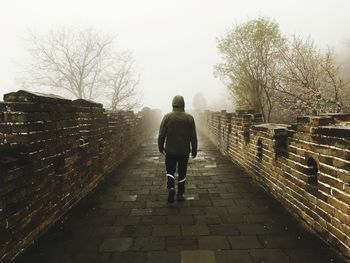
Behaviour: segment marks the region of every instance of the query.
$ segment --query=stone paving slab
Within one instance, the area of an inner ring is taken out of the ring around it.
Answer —
[[[277,262],[320,263],[338,263],[349,262],[337,254],[316,236],[307,231],[288,214],[279,203],[252,182],[250,177],[220,154],[205,137],[200,136],[198,158],[189,161],[185,201],[181,203],[176,202],[170,206],[166,203],[167,197],[165,180],[164,157],[158,154],[155,136],[140,147],[141,148],[63,218],[20,256],[14,261],[18,263],[77,263],[150,262],[182,262],[186,263],[197,262],[224,263],[228,262],[247,263]]]
[[[195,263],[199,262],[204,263],[216,263],[215,255],[213,251],[207,250],[197,250],[195,251],[182,251],[181,254],[182,263]]]

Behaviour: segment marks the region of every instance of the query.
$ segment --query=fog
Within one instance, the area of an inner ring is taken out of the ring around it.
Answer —
[[[43,34],[51,29],[64,27],[91,28],[116,36],[118,48],[132,50],[140,76],[140,87],[143,92],[143,105],[154,108],[160,108],[163,112],[170,111],[172,96],[180,94],[185,97],[187,108],[191,108],[193,96],[200,91],[206,98],[209,105],[225,105],[219,101],[229,97],[221,81],[213,76],[213,66],[220,61],[220,56],[216,48],[216,38],[222,35],[235,24],[260,16],[267,16],[279,23],[282,33],[286,35],[297,34],[301,36],[310,36],[321,49],[329,47],[339,50],[344,50],[345,44],[350,38],[350,2],[346,0],[311,0],[307,1],[291,0],[253,0],[186,0],[169,1],[165,0],[131,1],[110,0],[89,1],[85,0],[65,0],[59,1],[43,0],[2,1],[0,13],[0,30],[1,34],[0,51],[0,95],[20,89],[16,80],[21,72],[21,66],[28,58],[25,37],[29,29]]]

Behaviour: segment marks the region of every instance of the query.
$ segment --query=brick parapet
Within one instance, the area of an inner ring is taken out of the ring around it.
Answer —
[[[210,138],[220,151],[235,163],[243,168],[261,185],[281,202],[290,211],[298,218],[303,220],[312,229],[331,245],[350,258],[350,114],[326,114],[318,116],[308,116],[298,118],[296,123],[291,125],[277,124],[262,124],[262,116],[251,111],[239,111],[232,113],[230,125],[224,127],[229,132],[216,133],[222,123],[227,123],[228,119],[225,114],[207,112],[196,114],[196,120],[201,131]]]
[[[148,109],[136,114],[132,112],[107,112],[100,104],[84,100],[71,101],[54,96],[48,97],[42,94],[21,91],[4,95],[4,102],[0,102],[0,244],[0,262],[7,262],[30,244],[45,230],[56,221],[96,186],[107,174],[111,172],[148,137],[158,124],[160,116],[158,112]]]

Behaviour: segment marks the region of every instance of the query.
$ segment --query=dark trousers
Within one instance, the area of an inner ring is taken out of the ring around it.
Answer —
[[[189,156],[188,154],[184,155],[178,155],[166,154],[165,162],[166,166],[167,176],[167,187],[168,189],[175,188],[175,179],[174,175],[177,167],[179,177],[178,178],[178,194],[183,194],[185,191],[185,187],[186,177],[187,167]]]

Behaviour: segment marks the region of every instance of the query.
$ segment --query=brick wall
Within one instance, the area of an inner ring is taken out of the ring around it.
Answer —
[[[4,95],[4,102],[0,102],[0,245],[0,262],[6,262],[27,246],[44,230],[56,221],[100,182],[104,176],[112,171],[152,133],[158,123],[160,116],[159,112],[146,109],[137,114],[130,112],[108,112],[99,104],[84,100],[71,101],[53,96],[48,97],[41,94],[21,91]]]
[[[350,114],[332,114],[317,116],[300,117],[295,124],[290,125],[276,124],[262,124],[262,115],[249,111],[238,111],[230,115],[224,111],[220,112],[207,112],[195,114],[198,128],[204,133],[218,146],[219,150],[235,163],[247,170],[250,175],[268,191],[278,199],[290,211],[298,218],[303,220],[312,229],[331,245],[350,258]]]

